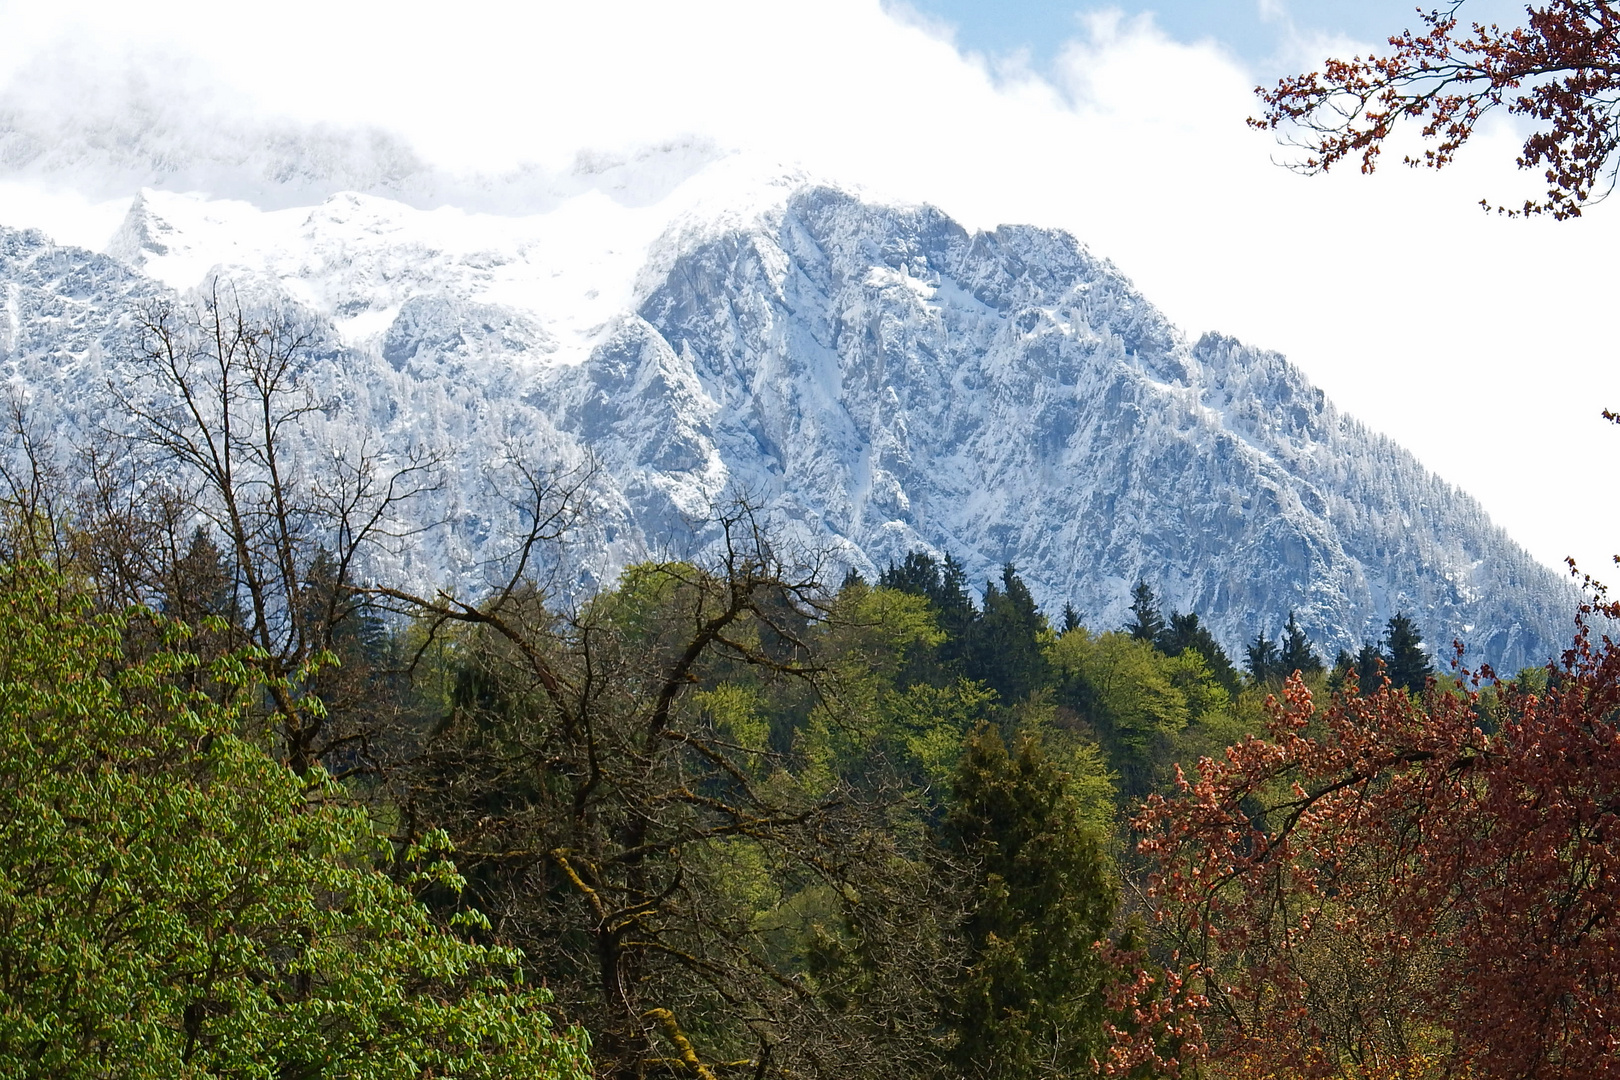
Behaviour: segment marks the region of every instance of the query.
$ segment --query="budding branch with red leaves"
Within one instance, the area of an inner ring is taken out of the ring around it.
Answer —
[[[1620,163],[1620,18],[1616,4],[1599,0],[1559,0],[1526,6],[1526,25],[1508,29],[1475,23],[1465,32],[1457,17],[1466,0],[1420,14],[1426,29],[1389,38],[1390,54],[1328,60],[1321,71],[1284,78],[1271,88],[1256,88],[1267,110],[1249,123],[1257,128],[1291,132],[1289,143],[1306,151],[1295,167],[1308,173],[1324,172],[1345,159],[1359,157],[1363,173],[1373,172],[1386,142],[1402,120],[1420,123],[1428,147],[1419,157],[1405,156],[1406,164],[1440,168],[1450,164],[1486,114],[1499,107],[1537,122],[1516,162],[1522,169],[1542,168],[1548,188],[1544,199],[1527,199],[1520,209],[1495,208],[1513,216],[1548,213],[1558,220],[1580,216],[1583,206],[1612,191]]]
[[[1564,1077],[1620,1078],[1620,923],[1620,650],[1606,638],[1594,644],[1584,626],[1542,696],[1513,685],[1431,688],[1419,698],[1390,687],[1362,698],[1353,684],[1320,713],[1297,677],[1273,703],[1267,735],[1229,747],[1223,760],[1205,759],[1173,798],[1152,797],[1136,821],[1143,852],[1156,863],[1150,887],[1166,949],[1176,949],[1182,981],[1200,988],[1185,1007],[1203,1017],[1214,1059],[1257,1060],[1307,1076],[1376,1072],[1419,1057],[1442,1061],[1447,1074],[1539,1080]]]

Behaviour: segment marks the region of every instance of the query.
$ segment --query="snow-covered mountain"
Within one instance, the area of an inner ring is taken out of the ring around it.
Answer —
[[[393,571],[429,578],[465,576],[508,541],[505,502],[471,479],[507,454],[601,464],[584,566],[596,578],[646,554],[701,545],[704,514],[736,491],[762,501],[778,533],[829,546],[835,558],[869,576],[914,548],[956,556],[979,581],[1013,562],[1049,612],[1071,601],[1094,627],[1124,622],[1131,584],[1144,579],[1175,609],[1198,611],[1231,649],[1294,612],[1328,654],[1375,637],[1392,612],[1414,614],[1431,644],[1462,638],[1472,659],[1510,669],[1549,658],[1569,635],[1575,591],[1494,527],[1476,502],[1425,470],[1409,453],[1343,415],[1284,358],[1214,334],[1189,342],[1110,265],[1067,234],[1017,225],[972,233],[931,207],[895,204],[790,174],[764,177],[676,146],[662,152],[686,165],[673,182],[646,191],[610,162],[539,215],[515,216],[415,208],[379,195],[338,194],[313,207],[262,210],[249,203],[145,190],[103,253],[56,246],[39,232],[0,231],[0,372],[69,438],[91,439],[106,380],[121,378],[131,307],[216,276],[257,297],[277,296],[320,328],[310,377],[338,407],[312,420],[312,440],[375,430],[389,446],[428,445],[444,450],[453,477],[413,512],[453,524],[401,555]]]

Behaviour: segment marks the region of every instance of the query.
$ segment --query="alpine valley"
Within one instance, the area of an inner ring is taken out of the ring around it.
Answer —
[[[634,560],[703,551],[713,508],[741,495],[757,503],[775,536],[826,553],[834,585],[848,567],[870,578],[914,549],[955,557],[979,584],[1011,562],[1049,613],[1071,602],[1091,627],[1123,624],[1135,582],[1149,583],[1167,608],[1197,612],[1231,652],[1293,611],[1326,656],[1376,638],[1392,613],[1407,612],[1442,656],[1458,637],[1470,660],[1507,670],[1548,660],[1567,641],[1578,594],[1565,578],[1530,558],[1469,497],[1429,472],[1405,450],[1341,413],[1284,357],[1214,333],[1189,341],[1105,259],[1065,233],[1015,224],[972,233],[935,208],[888,201],[782,169],[762,173],[698,146],[659,150],[684,163],[672,174],[625,161],[582,162],[579,183],[539,214],[459,209],[396,191],[342,192],[287,206],[144,188],[101,252],[59,245],[41,232],[0,228],[0,370],[29,414],[72,446],[91,446],[119,423],[110,389],[128,381],[134,311],[196,289],[293,316],[312,333],[305,378],[323,405],[300,422],[310,449],[367,446],[400,457],[428,450],[444,460],[445,480],[406,505],[399,526],[445,521],[387,556],[410,580],[471,582],[510,545],[513,506],[497,479],[512,462],[595,463],[590,512],[571,549],[571,582],[603,581]]]

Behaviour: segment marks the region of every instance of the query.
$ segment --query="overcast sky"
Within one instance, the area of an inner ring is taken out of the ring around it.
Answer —
[[[1334,51],[1364,48],[1406,23],[1412,5],[1394,0],[1182,0],[1099,8],[1042,0],[1012,3],[930,0],[885,5],[876,0],[595,0],[588,4],[283,0],[273,4],[156,0],[141,3],[0,1],[0,85],[69,116],[104,108],[121,84],[82,76],[128,64],[214,118],[232,110],[308,123],[381,125],[445,168],[494,172],[526,163],[562,169],[582,150],[618,150],[689,135],[782,158],[896,198],[932,201],[971,227],[1016,221],[1067,228],[1124,269],[1191,336],[1218,329],[1290,355],[1344,408],[1413,450],[1429,467],[1478,496],[1499,523],[1549,565],[1571,554],[1596,571],[1620,548],[1620,512],[1606,482],[1620,453],[1620,433],[1598,417],[1603,406],[1620,407],[1618,350],[1620,201],[1569,223],[1503,221],[1479,211],[1481,196],[1511,203],[1531,189],[1513,167],[1514,133],[1493,127],[1445,174],[1400,169],[1304,179],[1274,165],[1275,141],[1245,128],[1254,85]],[[85,169],[0,186],[0,222],[53,226],[65,239],[91,243],[118,209]],[[1483,19],[1514,18],[1515,4],[1469,0]]]

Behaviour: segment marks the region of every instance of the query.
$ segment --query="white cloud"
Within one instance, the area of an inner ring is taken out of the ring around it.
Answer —
[[[1595,413],[1620,401],[1614,251],[1620,206],[1569,224],[1506,222],[1482,215],[1475,201],[1522,192],[1510,135],[1490,132],[1447,174],[1411,173],[1392,163],[1371,180],[1346,172],[1307,180],[1272,165],[1274,140],[1245,128],[1257,76],[1215,43],[1179,44],[1149,21],[1104,13],[1087,18],[1047,79],[1016,63],[965,55],[935,25],[872,0],[535,3],[436,4],[289,0],[271,6],[181,0],[39,4],[0,0],[0,82],[12,84],[6,101],[33,109],[35,129],[77,139],[46,176],[56,202],[27,205],[0,187],[0,220],[69,218],[75,183],[85,204],[105,207],[132,167],[108,181],[106,163],[128,133],[129,82],[62,74],[134,65],[151,89],[143,106],[170,148],[205,160],[179,176],[205,187],[233,168],[269,168],[255,140],[272,131],[340,177],[434,168],[414,191],[448,197],[442,174],[566,169],[583,149],[624,154],[639,145],[695,135],[722,147],[745,147],[901,197],[933,201],[974,227],[1019,220],[1068,228],[1119,264],[1191,334],[1219,328],[1289,353],[1344,406],[1415,450],[1432,468],[1479,495],[1501,524],[1547,562],[1573,552],[1592,568],[1620,543],[1620,510],[1591,492],[1586,474],[1610,460],[1620,442]],[[371,125],[377,132],[346,144],[333,125]],[[1300,65],[1336,42],[1295,41]]]

